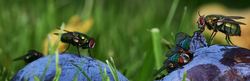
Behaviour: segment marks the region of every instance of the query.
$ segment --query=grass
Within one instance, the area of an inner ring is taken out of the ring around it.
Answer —
[[[173,19],[175,13],[179,3],[179,0],[174,0],[171,7],[170,6],[170,10],[166,19],[167,19],[165,23],[166,28],[170,29],[168,27],[172,26],[171,25],[171,23]],[[169,30],[168,32],[170,32]]]
[[[59,41],[57,41],[55,45],[51,47],[48,47],[53,49],[51,50],[53,50],[55,54],[55,59],[56,69],[55,78],[54,76],[53,81],[59,81],[62,70],[62,69],[59,64],[59,53],[58,48],[59,46],[58,45]],[[61,35],[65,26],[64,23],[63,23],[60,28],[61,33],[60,31],[59,36],[60,38],[61,36]],[[50,41],[49,40],[49,42],[50,42]],[[49,48],[49,50],[50,50],[50,49]]]
[[[6,68],[1,66],[0,69],[0,76],[1,74],[0,79],[2,81],[7,81],[12,78],[11,74],[12,75],[14,74],[12,73],[6,69]]]
[[[42,81],[45,80],[45,76],[47,71],[48,71],[50,63],[51,63],[51,59],[49,58],[44,70],[41,78]]]
[[[102,74],[102,80],[105,81],[110,81],[110,78],[108,77],[106,68],[104,68],[104,70]]]
[[[187,74],[186,70],[185,72],[184,70],[183,77],[182,81],[186,81]]]
[[[58,49],[55,54],[55,59],[56,69],[55,78],[54,76],[53,81],[59,81],[62,70],[59,64],[59,56]]]
[[[0,45],[0,68],[2,68],[0,76],[2,81],[10,80],[15,73],[25,65],[22,61],[13,62],[11,59],[23,55],[30,49],[35,49],[42,52],[43,46],[43,41],[48,38],[48,33],[54,30],[61,25],[62,22],[65,22],[65,25],[69,25],[68,20],[75,15],[79,15],[81,20],[85,21],[89,19],[93,19],[94,24],[87,33],[90,36],[96,38],[96,47],[91,51],[94,57],[104,62],[108,57],[113,57],[117,67],[112,69],[117,69],[126,75],[129,80],[136,81],[149,81],[153,80],[153,74],[155,70],[165,58],[161,57],[160,52],[154,51],[154,49],[158,49],[167,50],[162,46],[154,46],[152,38],[148,30],[154,27],[159,28],[161,32],[159,33],[161,37],[173,43],[173,35],[178,31],[184,31],[190,33],[194,30],[187,27],[191,27],[193,23],[189,22],[193,17],[187,17],[183,18],[182,16],[185,11],[185,15],[191,15],[192,13],[187,11],[190,10],[184,8],[185,2],[174,0],[149,0],[145,1],[131,0],[122,1],[116,0],[105,1],[99,0],[78,0],[72,1],[64,0],[60,1],[52,0],[47,0],[43,1],[39,0],[29,0],[12,2],[5,0],[0,0],[0,6],[0,38],[1,36]],[[154,44],[158,44],[162,43],[157,39]],[[59,76],[61,70],[57,70],[57,76]],[[108,78],[103,78],[107,81],[111,79]],[[54,53],[50,48],[50,53]],[[85,51],[81,51],[81,53],[86,53]],[[179,28],[181,22],[183,22]],[[58,78],[54,79],[58,81]]]
[[[83,76],[84,74],[85,78],[87,78],[88,81],[93,81],[91,79],[87,74],[79,65],[73,64],[82,74]]]
[[[156,69],[160,69],[162,65],[163,60],[162,59],[163,56],[164,58],[162,50],[161,47],[162,49],[161,43],[160,32],[158,28],[155,28],[151,29],[151,31],[153,43],[154,56],[155,54],[154,58],[155,56],[155,63]]]
[[[36,76],[34,76],[34,81],[40,81],[40,79]]]
[[[107,65],[108,65],[112,75],[114,79],[114,81],[119,81],[117,70],[115,66],[115,64],[113,58],[112,57],[110,58],[111,62],[107,60],[106,61]]]

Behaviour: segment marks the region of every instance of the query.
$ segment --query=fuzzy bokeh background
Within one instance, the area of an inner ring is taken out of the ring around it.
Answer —
[[[8,80],[20,69],[25,66],[25,63],[21,61],[11,61],[15,58],[24,55],[30,49],[35,49],[45,53],[45,55],[53,53],[48,45],[50,41],[52,45],[59,41],[57,36],[51,35],[52,32],[59,32],[56,28],[61,26],[62,23],[65,23],[65,29],[75,31],[83,32],[96,39],[96,47],[92,50],[95,58],[103,61],[110,57],[113,57],[118,70],[122,72],[129,79],[133,81],[140,81],[153,80],[153,74],[156,70],[155,66],[155,62],[150,31],[151,28],[159,28],[162,37],[172,44],[174,43],[174,34],[178,32],[185,32],[192,35],[194,31],[198,29],[196,23],[197,16],[197,11],[204,15],[211,14],[237,15],[246,17],[247,18],[241,21],[247,24],[247,25],[242,26],[242,36],[238,37],[232,37],[232,41],[239,46],[250,49],[249,37],[250,32],[249,28],[250,20],[250,1],[246,0],[219,0],[221,1],[215,0],[17,0],[13,1],[7,0],[0,0],[0,38],[1,36],[0,45],[0,80],[3,81]],[[219,33],[215,38],[214,43],[219,44],[227,44],[224,40],[224,34]],[[67,45],[59,42],[59,49],[63,51]],[[71,46],[69,52],[76,53],[76,49]],[[211,31],[206,31],[205,36],[209,38]],[[87,50],[81,50],[81,54],[86,54]],[[162,59],[162,63],[165,58],[162,52]],[[167,50],[167,48],[162,45],[162,49]]]

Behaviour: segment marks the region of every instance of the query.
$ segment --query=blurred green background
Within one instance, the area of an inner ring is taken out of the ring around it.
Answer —
[[[0,77],[1,81],[9,80],[17,71],[25,66],[25,63],[21,61],[12,61],[12,59],[25,54],[30,49],[35,49],[42,52],[43,50],[43,42],[47,37],[48,33],[54,30],[64,22],[67,23],[72,16],[78,15],[83,22],[93,18],[93,24],[87,34],[96,39],[96,47],[92,50],[95,58],[103,61],[113,56],[117,69],[120,71],[130,80],[135,81],[149,81],[153,80],[153,74],[156,70],[155,65],[155,61],[153,49],[151,33],[149,30],[152,28],[160,28],[160,35],[171,43],[174,44],[174,34],[178,32],[185,32],[191,35],[193,31],[197,30],[194,14],[196,14],[199,7],[206,4],[217,3],[225,6],[231,9],[237,9],[239,10],[249,8],[250,0],[236,0],[238,1],[230,0],[178,0],[0,0]],[[163,60],[165,59],[163,52],[159,59]],[[167,52],[167,49],[162,43],[162,49]]]

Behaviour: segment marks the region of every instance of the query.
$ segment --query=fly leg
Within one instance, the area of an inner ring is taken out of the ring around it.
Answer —
[[[210,46],[214,38],[217,33],[217,31],[213,31],[212,35],[210,37],[209,42],[209,46]]]
[[[228,36],[226,35],[225,39],[230,46],[230,43],[228,39]],[[223,46],[227,49],[229,49],[225,46]]]
[[[208,46],[212,45],[211,44],[211,39],[215,31],[213,31],[209,38],[208,42]]]
[[[235,46],[232,42],[229,36],[230,35],[226,35],[228,44],[231,45]]]
[[[215,31],[215,33],[212,38],[212,40],[213,40],[217,33],[217,31]]]
[[[80,57],[80,53],[79,48],[77,45],[77,49],[79,57]]]
[[[92,57],[92,54],[90,49],[88,49],[89,56]]]

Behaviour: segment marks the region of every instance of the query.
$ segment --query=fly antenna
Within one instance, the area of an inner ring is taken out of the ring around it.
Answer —
[[[68,32],[72,32],[64,29],[63,29],[63,31]],[[57,27],[56,28],[56,29],[61,30],[61,28]]]
[[[198,14],[201,18],[200,12],[198,9]]]

